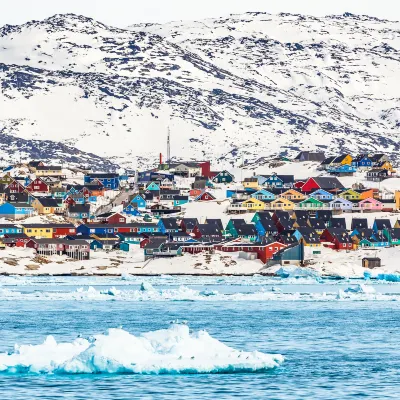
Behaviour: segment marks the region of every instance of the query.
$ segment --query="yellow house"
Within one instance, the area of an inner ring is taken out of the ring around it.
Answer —
[[[36,171],[35,173],[37,177],[47,176],[51,176],[58,177],[62,175],[62,170],[61,166],[38,166],[36,167]]]
[[[38,213],[39,214],[59,214],[63,212],[63,207],[58,205],[57,201],[55,199],[47,197],[42,197],[44,198],[37,198],[32,202],[32,206]]]
[[[277,198],[270,203],[270,208],[274,210],[282,210],[289,211],[294,209],[295,205],[291,200],[283,198]]]
[[[383,161],[379,163],[375,166],[378,168],[384,169],[388,171],[388,172],[395,173],[396,171],[393,167],[390,161]]]
[[[343,165],[351,165],[352,161],[353,161],[353,157],[349,154],[345,154],[340,156],[333,162]]]
[[[339,194],[339,197],[348,200],[361,200],[361,194],[358,192],[352,189],[349,189]]]
[[[248,208],[246,209],[249,211],[261,211],[265,210],[266,206],[266,203],[258,199],[254,198],[251,198],[243,202],[242,203],[242,207]]]
[[[399,210],[400,210],[400,191],[395,191],[395,197],[396,209]]]
[[[258,181],[258,179],[253,177],[254,178],[245,178],[242,183],[244,189],[251,189],[258,190],[260,189]]]
[[[296,200],[301,201],[306,199],[306,197],[304,194],[293,189],[290,189],[285,192],[279,195],[280,198],[283,198],[289,200]]]
[[[27,225],[23,225],[23,233],[30,237],[46,238],[50,238],[49,239],[53,237],[53,229],[50,225],[44,224],[25,224]]]

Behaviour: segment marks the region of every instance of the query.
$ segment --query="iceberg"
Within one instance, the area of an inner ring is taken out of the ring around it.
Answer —
[[[167,329],[154,331],[135,336],[122,329],[109,329],[107,334],[97,335],[90,339],[78,338],[70,343],[57,343],[53,336],[49,336],[42,344],[15,346],[14,353],[0,353],[0,373],[71,374],[93,374],[97,373],[120,374],[197,374],[220,373],[261,372],[278,367],[284,362],[284,357],[279,354],[266,354],[258,351],[246,352],[232,348],[212,337],[206,331],[190,332],[189,326],[182,324],[173,324]]]

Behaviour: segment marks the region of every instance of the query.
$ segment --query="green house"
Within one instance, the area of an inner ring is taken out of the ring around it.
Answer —
[[[228,171],[224,170],[216,174],[212,180],[215,183],[232,183],[234,180],[234,176],[230,173]]]
[[[325,206],[326,205],[322,202],[314,198],[310,197],[309,198],[303,201],[298,204],[299,207],[305,209],[312,209],[321,208]]]
[[[400,229],[393,229],[391,230],[385,229],[383,230],[383,234],[388,240],[389,244],[393,246],[397,246],[400,245]]]

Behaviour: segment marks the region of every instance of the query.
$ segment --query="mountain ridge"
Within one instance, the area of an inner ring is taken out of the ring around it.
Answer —
[[[169,126],[172,134],[172,154],[178,159],[208,158],[221,167],[240,164],[243,158],[249,165],[272,156],[291,155],[301,149],[322,149],[328,153],[384,151],[398,159],[400,132],[400,113],[396,70],[400,61],[400,23],[347,13],[342,16],[315,17],[284,13],[279,14],[248,13],[197,22],[174,22],[167,24],[137,24],[125,29],[110,27],[91,18],[70,14],[58,14],[42,21],[30,21],[24,25],[0,27],[0,129],[11,137],[24,140],[25,151],[30,140],[44,140],[58,142],[83,153],[97,156],[112,164],[130,167],[157,165],[159,152],[165,153],[166,133]]]

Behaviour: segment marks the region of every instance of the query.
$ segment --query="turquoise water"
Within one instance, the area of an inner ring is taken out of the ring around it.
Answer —
[[[24,399],[151,399],[155,398],[170,399],[183,398],[196,399],[237,398],[256,399],[349,399],[354,398],[399,399],[400,367],[400,284],[368,284],[376,293],[355,293],[346,289],[362,282],[287,280],[260,278],[175,278],[171,277],[123,280],[115,278],[50,278],[0,278],[0,319],[1,333],[0,352],[14,352],[14,343],[38,345],[50,334],[59,342],[73,342],[78,336],[85,337],[105,333],[107,329],[121,327],[134,336],[170,327],[170,321],[185,320],[192,331],[206,330],[212,337],[235,349],[283,355],[286,359],[281,366],[252,373],[142,375],[144,374],[86,374],[28,373],[24,371],[0,373],[0,390],[3,398]]]

